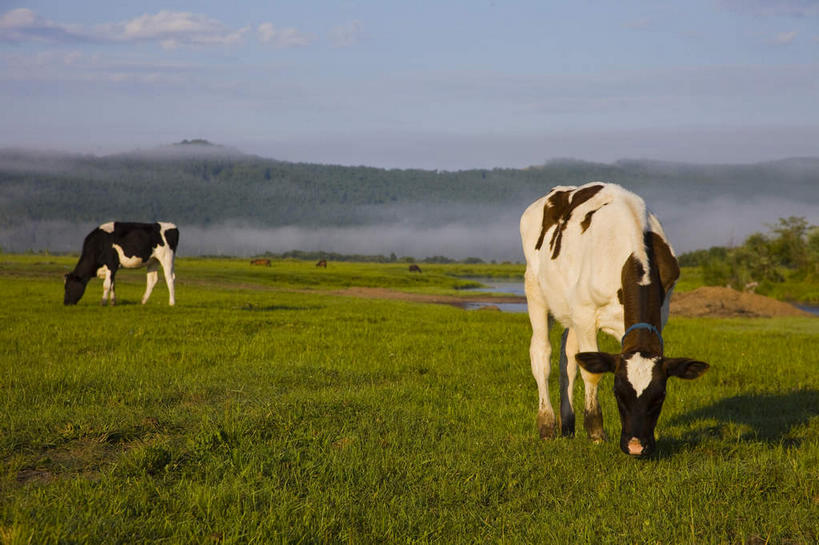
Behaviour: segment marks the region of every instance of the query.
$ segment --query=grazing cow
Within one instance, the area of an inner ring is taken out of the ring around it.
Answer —
[[[409,265],[409,272],[415,272],[420,273],[422,272],[420,267],[416,264],[413,264]]]
[[[585,387],[584,426],[589,437],[596,442],[606,440],[597,395],[598,383],[604,372],[614,372],[614,391],[621,419],[620,447],[625,453],[638,456],[651,454],[655,447],[654,431],[665,396],[667,377],[696,378],[708,369],[707,363],[686,358],[665,358],[661,331],[668,317],[669,298],[679,274],[679,266],[657,218],[647,210],[641,198],[617,185],[601,183],[591,183],[578,187],[559,186],[528,207],[521,218],[520,226],[523,248],[526,259],[525,288],[532,331],[530,350],[531,367],[539,390],[538,428],[542,438],[552,438],[556,431],[556,422],[548,391],[551,349],[548,338],[549,313],[565,327],[561,349],[560,376],[560,427],[563,435],[573,436],[575,422],[572,395],[578,362]],[[623,346],[620,354],[598,353],[596,337],[599,329],[616,337]]]
[[[250,261],[250,264],[253,265],[266,266],[270,267],[271,265],[271,259],[259,258],[258,259],[254,259]]]
[[[110,222],[101,225],[89,233],[84,240],[81,257],[73,271],[65,275],[65,286],[64,305],[75,305],[82,297],[89,279],[97,275],[104,280],[102,302],[104,306],[108,298],[111,304],[115,305],[115,274],[119,268],[131,269],[147,266],[147,286],[141,302],[146,303],[158,279],[158,267],[162,266],[169,293],[169,305],[175,305],[174,284],[174,260],[179,238],[179,231],[173,223],[142,223]]]
[[[316,267],[328,268],[327,267],[327,262],[325,259],[321,259],[316,263]]]

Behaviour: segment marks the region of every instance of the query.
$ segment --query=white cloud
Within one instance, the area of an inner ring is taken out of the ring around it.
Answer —
[[[795,30],[790,32],[785,32],[777,34],[773,39],[773,43],[779,45],[786,45],[792,43],[798,34]]]
[[[155,14],[146,14],[128,21],[103,25],[96,28],[94,32],[103,39],[114,41],[157,41],[165,47],[175,47],[179,45],[230,45],[240,41],[249,28],[244,27],[237,30],[231,29],[219,22],[204,15],[187,12],[175,12],[163,10]]]
[[[0,17],[0,40],[16,42],[38,41],[61,42],[156,42],[167,48],[183,45],[230,45],[240,41],[249,28],[232,29],[227,27],[219,21],[200,14],[162,10],[155,14],[146,14],[128,21],[102,24],[91,28],[54,22],[43,18],[31,10],[22,8],[9,11]]]
[[[356,20],[343,25],[340,25],[333,28],[330,33],[330,37],[332,44],[336,47],[348,47],[357,43],[361,38],[363,31],[363,22]]]
[[[266,22],[259,25],[257,30],[259,39],[262,43],[269,44],[278,48],[286,48],[304,46],[309,45],[313,40],[312,36],[301,32],[293,28],[289,28],[277,29],[271,22]]]
[[[21,42],[31,41],[66,42],[86,41],[90,39],[84,33],[81,27],[74,25],[60,24],[44,19],[31,10],[24,8],[19,8],[7,12],[0,17],[0,41]]]

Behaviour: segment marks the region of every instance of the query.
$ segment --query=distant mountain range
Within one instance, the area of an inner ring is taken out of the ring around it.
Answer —
[[[451,172],[405,169],[387,169],[283,162],[247,154],[202,140],[187,140],[174,145],[101,157],[88,155],[0,149],[0,246],[7,250],[47,249],[55,251],[77,250],[86,231],[108,220],[170,220],[180,225],[184,249],[186,226],[191,250],[206,253],[245,253],[293,250],[298,240],[280,241],[282,233],[325,233],[316,240],[305,239],[305,244],[334,247],[299,248],[337,251],[357,238],[372,238],[370,250],[354,245],[361,253],[423,251],[424,246],[399,247],[412,238],[429,237],[429,255],[445,252],[435,232],[457,233],[456,241],[448,242],[451,254],[473,249],[485,258],[514,259],[518,256],[517,220],[524,207],[556,185],[577,185],[597,180],[619,183],[641,195],[660,217],[678,247],[691,249],[736,241],[782,216],[799,215],[819,223],[819,158],[797,158],[743,165],[700,165],[623,159],[611,165],[563,159],[524,169],[480,169]],[[255,234],[260,245],[251,247],[230,243],[219,231],[229,227]],[[223,237],[217,248],[207,244],[216,234]],[[484,241],[470,244],[470,236]]]

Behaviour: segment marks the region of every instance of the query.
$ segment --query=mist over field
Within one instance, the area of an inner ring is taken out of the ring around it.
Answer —
[[[522,262],[518,223],[524,208],[556,185],[577,185],[591,181],[617,182],[639,194],[659,217],[677,253],[708,247],[741,244],[750,233],[764,232],[781,217],[799,216],[819,225],[819,159],[795,159],[747,165],[698,165],[630,160],[609,164],[562,160],[527,169],[502,169],[447,172],[416,170],[396,170],[280,162],[213,145],[162,148],[106,157],[0,149],[0,249],[12,252],[41,251],[79,253],[85,234],[106,221],[173,221],[181,230],[179,255],[221,255],[242,256],[298,250],[370,255],[465,258]]]

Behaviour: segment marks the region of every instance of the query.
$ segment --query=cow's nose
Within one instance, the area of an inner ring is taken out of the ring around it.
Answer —
[[[642,455],[644,448],[640,440],[634,437],[629,440],[627,447],[629,454],[637,456]]]

